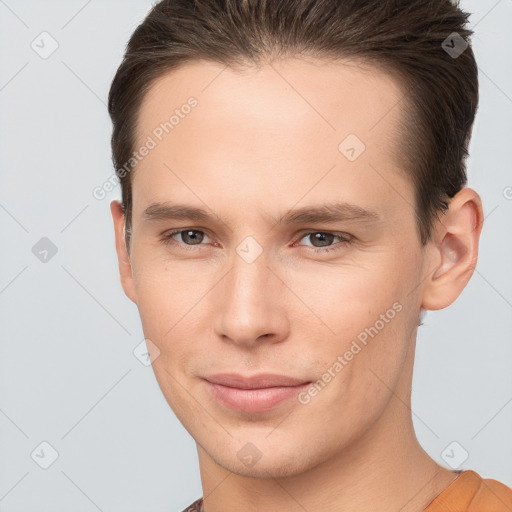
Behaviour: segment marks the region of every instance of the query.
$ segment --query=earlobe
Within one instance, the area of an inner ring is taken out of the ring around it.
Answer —
[[[433,246],[430,261],[434,261],[434,268],[430,270],[430,275],[425,281],[423,290],[422,305],[426,310],[435,310],[442,309],[453,303],[460,294],[473,274],[477,262],[479,241],[483,219],[483,214],[480,196],[473,190],[469,188],[464,188],[451,199],[450,204],[441,221],[438,222],[432,242]]]
[[[114,225],[116,254],[117,253],[121,284],[126,295],[136,304],[136,297],[133,278],[131,260],[130,256],[126,247],[125,230],[125,221],[122,204],[115,200],[110,203],[110,207]]]

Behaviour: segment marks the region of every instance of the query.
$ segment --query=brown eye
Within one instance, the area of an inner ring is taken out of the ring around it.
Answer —
[[[183,242],[189,245],[193,245],[200,244],[204,238],[204,234],[200,231],[196,230],[184,230],[179,232],[182,238]]]
[[[163,236],[162,239],[163,242],[168,244],[174,242],[178,244],[182,244],[188,246],[201,245],[207,236],[203,231],[192,229],[186,229],[184,230],[176,230],[168,233]],[[178,234],[181,239],[178,238]]]
[[[323,247],[331,245],[334,239],[335,239],[335,235],[328,233],[324,233],[318,232],[320,233],[312,233],[308,235],[309,239],[312,243],[314,247]]]
[[[350,244],[352,239],[351,235],[344,233],[316,232],[303,233],[301,240],[309,240],[310,244],[299,244],[309,247],[314,251],[318,253],[324,253],[333,250],[341,249],[345,246]]]

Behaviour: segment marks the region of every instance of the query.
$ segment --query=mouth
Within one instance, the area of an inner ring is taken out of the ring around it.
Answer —
[[[273,374],[263,374],[252,376],[243,376],[236,374],[218,374],[204,378],[207,388],[214,398],[224,405],[235,410],[248,413],[259,413],[271,410],[295,397],[307,388],[311,382],[303,379]]]

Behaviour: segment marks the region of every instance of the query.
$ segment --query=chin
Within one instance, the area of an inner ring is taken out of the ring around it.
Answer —
[[[303,449],[292,446],[280,446],[280,452],[270,448],[264,448],[260,451],[251,443],[244,444],[242,448],[231,452],[232,445],[238,445],[235,440],[228,449],[215,450],[215,453],[209,452],[209,456],[213,459],[216,464],[222,467],[226,470],[238,475],[251,478],[284,478],[300,474],[317,465],[321,460],[315,463],[306,457]],[[256,458],[243,461],[252,454]]]
[[[284,478],[296,475],[302,473],[303,469],[295,466],[291,462],[289,465],[285,465],[275,460],[271,460],[263,461],[263,459],[259,460],[254,466],[250,467],[246,466],[236,459],[234,460],[222,460],[216,461],[218,465],[231,472],[240,476],[251,478]]]

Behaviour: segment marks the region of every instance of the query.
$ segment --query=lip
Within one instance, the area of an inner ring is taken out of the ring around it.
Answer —
[[[302,379],[273,374],[263,374],[252,376],[244,376],[236,374],[218,374],[204,378],[209,392],[217,399],[225,405],[233,409],[249,413],[257,413],[271,410],[286,401],[296,396],[312,382]]]

